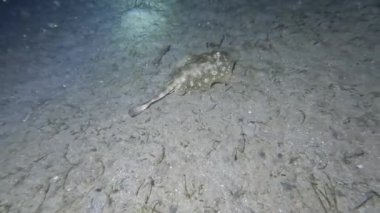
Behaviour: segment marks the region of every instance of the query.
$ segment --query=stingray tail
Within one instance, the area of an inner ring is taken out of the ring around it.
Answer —
[[[132,117],[134,117],[138,115],[148,108],[153,104],[158,101],[162,99],[174,91],[174,87],[170,87],[156,96],[154,97],[150,100],[142,104],[136,106],[130,109],[129,108],[128,114]]]

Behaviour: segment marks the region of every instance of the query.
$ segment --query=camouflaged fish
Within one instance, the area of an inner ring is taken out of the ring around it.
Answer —
[[[171,76],[171,80],[163,91],[148,101],[132,108],[128,112],[131,117],[135,117],[156,102],[162,99],[173,92],[183,95],[190,91],[196,90],[205,91],[212,87],[215,83],[223,83],[227,84],[231,77],[235,62],[235,61],[231,59],[227,52],[221,51],[214,51],[212,52],[205,53],[197,55],[188,56],[179,63],[178,63]]]

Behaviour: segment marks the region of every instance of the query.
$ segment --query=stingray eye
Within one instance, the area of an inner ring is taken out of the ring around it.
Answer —
[[[220,52],[219,51],[215,53],[215,58],[218,59],[220,58]]]

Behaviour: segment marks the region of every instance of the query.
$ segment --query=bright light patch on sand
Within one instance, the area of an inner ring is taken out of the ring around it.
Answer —
[[[126,34],[133,36],[145,36],[162,32],[164,28],[166,20],[164,17],[157,12],[153,10],[143,9],[132,9],[127,12],[122,18],[121,27]]]

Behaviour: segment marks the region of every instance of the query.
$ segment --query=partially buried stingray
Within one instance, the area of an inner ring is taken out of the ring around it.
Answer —
[[[134,107],[129,110],[128,114],[133,118],[148,108],[154,103],[162,99],[173,92],[183,95],[190,91],[196,90],[205,91],[212,87],[215,83],[223,83],[227,84],[231,77],[235,62],[229,55],[227,52],[221,51],[214,51],[196,55],[188,56],[178,63],[165,89],[160,93],[148,101]]]

